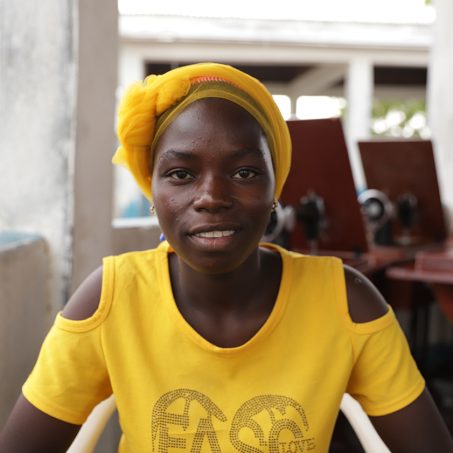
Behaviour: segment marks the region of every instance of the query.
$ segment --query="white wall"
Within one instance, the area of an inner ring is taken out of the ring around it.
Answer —
[[[115,92],[117,84],[117,4],[108,0],[96,1],[44,0],[39,2],[0,2],[0,163],[1,179],[0,202],[0,231],[17,230],[40,234],[48,241],[50,247],[51,285],[50,303],[54,312],[59,310],[74,287],[93,269],[100,264],[101,257],[111,252],[112,167],[110,160],[115,148],[114,124]]]
[[[436,14],[436,21],[434,25],[434,42],[431,53],[428,82],[428,119],[432,132],[437,162],[437,169],[440,182],[440,188],[444,203],[453,211],[453,82],[453,33],[451,29],[451,20],[453,16],[453,2],[449,0],[435,0]]]
[[[0,230],[19,230],[40,234],[49,241],[52,278],[51,283],[50,303],[54,311],[62,302],[65,279],[69,278],[70,245],[71,241],[69,223],[72,209],[69,164],[74,152],[74,125],[76,74],[75,32],[73,2],[69,0],[44,0],[39,2],[17,1],[0,1],[0,157]]]

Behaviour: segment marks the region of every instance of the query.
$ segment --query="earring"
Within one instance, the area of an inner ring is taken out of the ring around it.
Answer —
[[[149,210],[151,215],[155,215],[156,213],[155,207],[154,204],[151,204],[150,208]]]
[[[272,212],[275,212],[278,206],[278,201],[276,200],[274,200],[272,206]]]

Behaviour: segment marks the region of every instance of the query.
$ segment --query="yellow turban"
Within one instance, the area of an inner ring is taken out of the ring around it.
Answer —
[[[151,200],[151,177],[150,173],[153,145],[177,114],[195,100],[210,97],[227,99],[238,104],[250,113],[261,126],[266,136],[271,152],[275,176],[275,199],[279,198],[290,168],[291,158],[291,142],[287,126],[271,95],[261,82],[245,73],[227,65],[211,63],[201,63],[177,68],[159,76],[151,75],[143,81],[132,84],[125,93],[120,104],[118,118],[118,134],[120,145],[113,158],[113,163],[122,165],[130,171],[145,196]]]

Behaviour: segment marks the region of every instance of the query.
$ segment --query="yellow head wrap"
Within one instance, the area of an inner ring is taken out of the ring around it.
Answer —
[[[275,199],[279,197],[290,168],[291,158],[291,142],[287,126],[270,93],[258,80],[230,66],[212,63],[201,63],[177,68],[159,76],[151,75],[142,82],[136,82],[128,88],[120,103],[118,121],[118,134],[120,145],[113,158],[113,163],[125,166],[131,173],[146,197],[151,200],[151,177],[150,173],[153,145],[180,111],[196,100],[209,97],[223,98],[236,103],[249,112],[261,126],[266,136],[271,152],[275,176]]]

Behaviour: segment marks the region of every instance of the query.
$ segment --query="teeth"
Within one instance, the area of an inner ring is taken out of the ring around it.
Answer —
[[[223,231],[216,231],[204,232],[196,234],[195,236],[205,238],[216,238],[232,236],[234,234],[234,230],[227,230]]]

